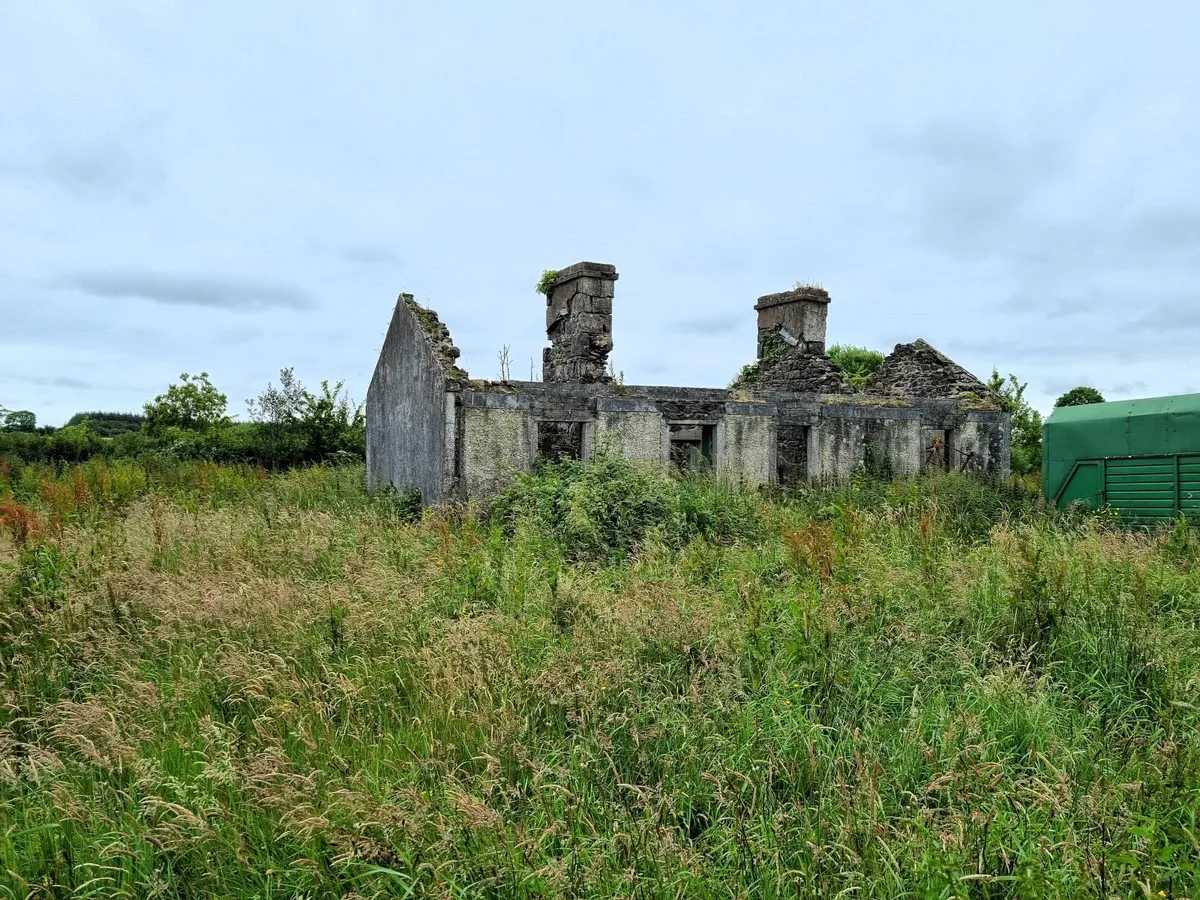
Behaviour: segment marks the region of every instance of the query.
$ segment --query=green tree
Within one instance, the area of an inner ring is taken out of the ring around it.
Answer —
[[[65,424],[69,426],[77,425],[87,421],[93,433],[105,437],[112,437],[122,434],[140,432],[147,419],[142,414],[96,411],[94,412],[80,412],[73,415]]]
[[[228,424],[230,420],[226,415],[227,397],[213,386],[206,371],[198,375],[180,374],[180,384],[170,384],[166,392],[144,406],[147,427],[151,432],[160,433],[165,429],[173,427],[191,430],[205,431],[218,426]]]
[[[1054,404],[1055,408],[1104,403],[1105,399],[1097,389],[1087,386],[1078,386],[1066,392],[1057,399]]]
[[[309,391],[295,376],[292,367],[280,370],[279,387],[272,384],[256,399],[246,401],[250,417],[261,428],[264,446],[274,465],[286,466],[306,462],[323,461],[340,452],[360,456],[365,452],[365,414],[362,406],[351,402],[344,391],[344,382],[338,381],[332,387],[327,380],[322,380],[319,394]]]
[[[1040,474],[1042,459],[1042,432],[1043,420],[1041,414],[1029,404],[1024,395],[1028,385],[1019,381],[1012,373],[1006,380],[994,369],[988,384],[989,389],[994,392],[1003,410],[1011,415],[1012,421],[1012,470],[1021,475]]]
[[[7,410],[0,407],[0,429],[12,432],[32,433],[36,431],[36,416],[33,412],[26,410]]]
[[[870,377],[884,362],[885,354],[863,347],[835,344],[828,351],[829,359],[844,372],[847,382],[856,390],[862,391]]]

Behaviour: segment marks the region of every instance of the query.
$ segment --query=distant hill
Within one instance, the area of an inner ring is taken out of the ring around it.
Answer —
[[[145,416],[133,413],[113,412],[78,412],[67,421],[66,426],[77,425],[88,419],[92,431],[101,436],[111,437],[130,432],[140,431],[145,420]]]

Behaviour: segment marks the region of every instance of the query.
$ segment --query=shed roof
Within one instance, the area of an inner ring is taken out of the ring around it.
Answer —
[[[1075,460],[1194,453],[1200,453],[1200,393],[1195,393],[1056,408],[1044,424],[1044,463],[1043,476],[1045,488],[1052,492],[1069,472]]]

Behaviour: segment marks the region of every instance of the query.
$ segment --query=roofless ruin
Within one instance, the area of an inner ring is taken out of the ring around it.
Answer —
[[[476,381],[456,366],[459,352],[438,316],[404,293],[397,302],[367,395],[367,459],[370,484],[419,491],[424,503],[495,494],[517,473],[532,469],[538,459],[564,455],[585,460],[600,447],[657,467],[707,467],[749,486],[848,476],[863,467],[910,475],[932,468],[1007,473],[1010,460],[1010,421],[984,383],[921,340],[897,346],[860,392],[853,390],[826,352],[826,327],[830,296],[820,288],[801,288],[758,298],[758,358],[730,389],[619,385],[608,375],[616,269],[611,265],[583,261],[558,272],[545,295],[548,344],[543,353],[543,381]]]

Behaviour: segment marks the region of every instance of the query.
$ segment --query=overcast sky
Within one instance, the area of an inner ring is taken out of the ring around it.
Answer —
[[[397,294],[407,290],[447,320],[472,376],[496,377],[500,347],[510,344],[514,377],[525,377],[544,343],[544,300],[533,291],[541,271],[588,259],[617,265],[614,361],[629,383],[723,386],[755,352],[754,299],[809,279],[831,291],[830,340],[884,349],[922,336],[977,374],[1016,372],[1043,410],[1067,387],[1090,383],[1112,398],[1200,390],[1200,52],[1200,3],[1018,0],[1002,2],[522,2],[51,0],[0,0],[0,406],[34,409],[42,423],[59,424],[77,410],[134,410],[183,372],[208,371],[236,413],[287,365],[307,383],[341,378],[361,401]]]

